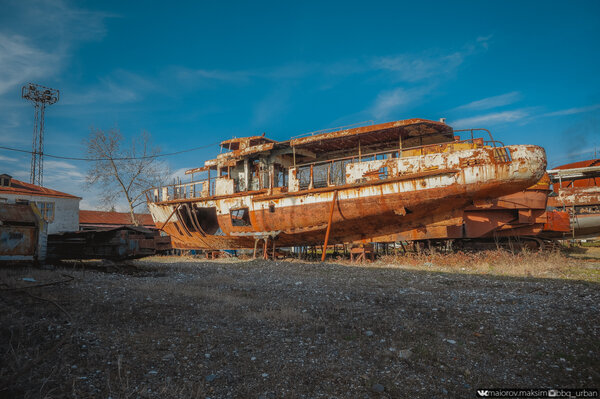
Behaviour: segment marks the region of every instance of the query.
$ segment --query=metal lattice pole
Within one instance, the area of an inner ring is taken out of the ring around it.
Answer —
[[[58,90],[35,84],[30,83],[22,87],[22,97],[32,102],[34,106],[34,122],[31,165],[30,182],[41,186],[43,183],[43,155],[44,117],[46,105],[51,105],[55,103],[59,100],[59,92]]]

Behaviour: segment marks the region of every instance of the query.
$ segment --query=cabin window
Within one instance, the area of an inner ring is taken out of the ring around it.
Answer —
[[[282,165],[278,164],[274,164],[273,167],[273,174],[274,172],[273,183],[274,187],[287,187],[288,185],[288,170],[283,167]]]
[[[253,160],[251,165],[250,168],[250,172],[251,174],[250,179],[249,190],[254,191],[254,190],[258,190],[261,188],[260,173],[260,169],[259,160]]]
[[[53,202],[36,202],[36,204],[40,212],[44,219],[45,220],[50,223],[54,220],[55,207]]]
[[[23,199],[16,199],[15,202],[17,204],[22,204],[27,205],[29,204],[29,200]]]
[[[249,212],[249,208],[241,208],[237,209],[234,209],[230,210],[231,221],[233,226],[250,226]]]

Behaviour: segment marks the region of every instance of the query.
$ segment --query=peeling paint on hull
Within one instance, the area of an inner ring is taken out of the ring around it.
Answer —
[[[330,244],[341,243],[395,233],[400,225],[409,229],[444,220],[456,210],[468,207],[475,200],[498,197],[523,190],[537,182],[543,175],[546,165],[545,152],[540,146],[506,146],[512,158],[510,162],[498,162],[490,148],[464,150],[397,159],[397,173],[385,179],[292,192],[273,193],[265,191],[244,193],[240,195],[152,202],[148,204],[156,225],[172,236],[174,247],[211,249],[250,248],[254,246],[255,238],[274,237],[278,246],[314,245],[323,243],[332,201],[337,190],[337,200],[333,209]],[[185,211],[199,209],[215,209],[219,233],[207,234],[202,227],[185,220]],[[231,209],[248,208],[250,226],[236,226],[232,223]]]

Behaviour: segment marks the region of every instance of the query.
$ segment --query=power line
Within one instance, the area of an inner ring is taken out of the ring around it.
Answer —
[[[156,158],[171,156],[194,151],[211,147],[220,143],[216,142],[207,145],[196,147],[190,149],[169,153],[153,155],[137,157],[129,157],[107,158],[87,158],[71,157],[52,155],[44,153],[44,157],[66,160],[83,161],[97,161],[120,160],[136,160]],[[0,146],[0,149],[17,152],[25,153],[29,154],[33,154],[35,152],[26,150],[3,146]]]

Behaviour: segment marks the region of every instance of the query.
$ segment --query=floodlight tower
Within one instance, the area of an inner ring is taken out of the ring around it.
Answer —
[[[35,107],[34,116],[34,121],[33,138],[31,163],[30,182],[41,186],[43,183],[43,148],[44,116],[46,105],[51,105],[55,103],[59,100],[59,90],[53,89],[36,84],[29,83],[22,87],[22,98],[31,101]]]

